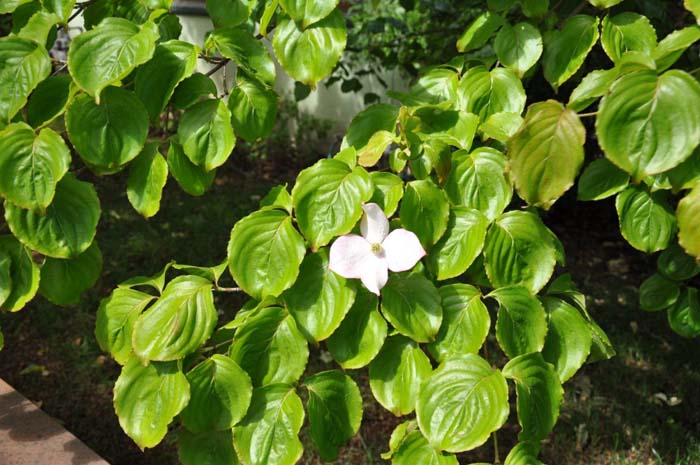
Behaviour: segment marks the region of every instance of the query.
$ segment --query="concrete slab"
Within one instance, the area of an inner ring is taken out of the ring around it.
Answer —
[[[0,378],[0,465],[110,465],[53,419],[16,391]]]

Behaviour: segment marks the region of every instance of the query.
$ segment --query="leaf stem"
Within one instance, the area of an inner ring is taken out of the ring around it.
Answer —
[[[492,433],[492,437],[494,449],[494,465],[501,465],[499,450],[497,434],[496,430]]]
[[[226,292],[230,293],[239,292],[243,292],[243,290],[239,287],[221,287],[217,285],[215,285],[214,290],[220,292]]]
[[[596,112],[582,113],[580,113],[578,114],[579,118],[592,117],[597,115],[598,114],[597,110]]]

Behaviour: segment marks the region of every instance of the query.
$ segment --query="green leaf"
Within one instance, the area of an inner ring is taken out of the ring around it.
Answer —
[[[228,248],[229,271],[238,285],[254,298],[259,299],[268,296],[277,296],[294,284],[299,273],[299,268],[306,252],[303,239],[293,226],[291,216],[285,211],[274,209],[257,211],[239,221],[232,230]]]
[[[170,9],[172,4],[172,0],[137,0],[142,4],[148,8],[153,10],[162,9]]]
[[[488,42],[496,31],[504,25],[504,20],[502,16],[489,11],[485,11],[475,19],[459,38],[456,44],[457,49],[460,53],[481,48]]]
[[[273,40],[273,46],[275,54],[284,70],[294,79],[314,88],[319,81],[328,76],[335,67],[343,53],[347,39],[347,30],[343,14],[339,9],[335,9],[332,13],[323,19],[301,30],[291,18],[281,17],[278,21]]]
[[[431,250],[427,260],[427,264],[432,273],[436,275],[438,280],[443,280],[459,276],[466,270],[481,253],[485,240],[487,227],[489,222],[485,215],[477,210],[466,207],[456,206],[451,211],[447,231]]]
[[[521,3],[523,14],[528,17],[540,17],[544,15],[548,11],[549,7],[549,0],[521,0]]]
[[[190,389],[186,377],[178,368],[175,362],[162,363],[156,362],[143,366],[138,358],[132,357],[123,368],[114,388],[114,405],[121,427],[136,443],[142,449],[156,446],[165,436],[168,430],[168,426],[176,415],[184,409],[190,398]]]
[[[576,73],[599,38],[599,19],[594,17],[585,15],[576,15],[566,20],[560,31],[555,31],[545,45],[543,68],[545,78],[555,89],[559,87]]]
[[[342,277],[329,269],[328,249],[322,249],[305,257],[299,269],[298,277],[294,285],[283,294],[282,298],[288,310],[295,320],[301,331],[309,341],[315,344],[328,338],[338,327],[353,304],[355,297],[355,289]],[[274,261],[275,266],[281,266],[278,262]]]
[[[293,210],[292,198],[287,189],[287,183],[273,187],[261,200],[260,205],[261,210],[263,207],[270,206],[280,208],[285,210],[291,214]]]
[[[377,132],[381,131],[394,132],[399,114],[399,108],[394,105],[380,103],[372,105],[362,111],[355,116],[350,123],[342,144],[342,148],[351,146],[359,150],[363,149],[368,143],[371,137]]]
[[[626,189],[629,184],[630,179],[628,174],[618,168],[605,158],[601,158],[594,161],[585,168],[579,180],[578,187],[578,200],[589,201],[593,201],[602,200],[612,196]]]
[[[624,75],[613,84],[609,92],[601,101],[596,122],[596,130],[599,142],[607,158],[632,176],[636,182],[647,176],[669,170],[687,159],[700,142],[700,115],[696,110],[700,105],[700,84],[688,74],[679,70],[669,71],[658,77],[654,70],[641,70]]]
[[[684,4],[685,8],[693,13],[698,20],[698,24],[700,24],[700,1],[696,0],[684,0]]]
[[[327,341],[327,346],[333,357],[344,369],[357,369],[366,366],[376,357],[385,341],[388,329],[387,324],[378,309],[378,298],[363,287],[359,287],[353,305],[337,329]]]
[[[679,242],[688,255],[695,257],[696,260],[700,260],[700,238],[697,233],[700,229],[700,187],[696,187],[680,201],[676,212],[679,230],[678,237]]]
[[[158,29],[155,23],[149,21],[140,26],[122,18],[107,18],[96,27],[74,38],[68,52],[68,70],[78,86],[92,96],[99,104],[101,91],[112,84],[116,84],[126,77],[138,66],[149,61],[154,54],[156,43],[159,37]]]
[[[526,95],[520,80],[513,72],[505,68],[496,68],[490,71],[484,66],[478,66],[469,69],[460,80],[458,88],[459,98],[461,107],[468,112],[478,115],[481,121],[485,121],[493,114],[504,112],[521,114],[525,106]]]
[[[406,186],[400,209],[400,218],[403,226],[417,235],[424,247],[428,249],[438,242],[447,229],[450,211],[448,199],[444,192],[431,180],[410,181]]]
[[[506,422],[509,412],[507,384],[500,371],[492,369],[488,362],[475,354],[467,354],[452,357],[443,362],[421,385],[416,408],[417,421],[422,432],[432,447],[439,451],[460,452],[473,449],[485,443],[492,432],[497,430]]]
[[[389,172],[383,172],[375,171],[370,173],[371,180],[375,187],[374,193],[369,202],[378,204],[388,217],[392,216],[396,211],[404,193],[404,184],[402,179],[398,176]]]
[[[226,162],[234,148],[236,139],[231,123],[231,114],[225,103],[218,99],[209,99],[190,106],[183,115],[178,126],[178,137],[184,152],[192,163],[202,168],[208,172]]]
[[[514,380],[516,384],[518,420],[522,428],[519,438],[523,440],[541,440],[547,437],[552,430],[558,418],[560,406],[563,398],[563,390],[556,371],[552,365],[546,362],[540,353],[532,353],[516,357],[509,361],[503,369],[503,375],[507,378]]]
[[[653,51],[652,56],[656,63],[658,71],[661,72],[671,67],[691,45],[700,40],[700,27],[695,25],[674,31],[664,38]]]
[[[255,389],[247,415],[241,423],[233,429],[234,433],[234,444],[241,462],[247,465],[294,465],[301,457],[303,453],[303,446],[298,437],[299,432],[304,422],[304,411],[302,403],[292,386],[281,384],[276,384]]]
[[[136,94],[142,101],[149,114],[151,120],[155,121],[163,111],[179,83],[192,74],[197,64],[197,47],[189,43],[177,40],[172,40],[158,44],[152,59],[137,69],[134,89]]]
[[[230,357],[244,369],[250,376],[254,386],[264,386],[276,383],[293,383],[297,381],[304,371],[309,355],[307,343],[304,337],[297,328],[295,321],[285,310],[279,307],[268,307],[249,317],[237,331],[229,352]]]
[[[26,104],[29,94],[51,73],[51,62],[48,53],[44,47],[35,42],[17,37],[11,36],[0,39],[0,87],[3,91],[0,95],[0,129],[8,124],[22,107]]]
[[[183,465],[240,465],[234,449],[232,433],[232,430],[213,432],[208,432],[197,434],[190,433],[185,430],[181,430],[178,436],[178,456]]]
[[[504,143],[517,132],[523,121],[523,119],[520,114],[505,112],[493,114],[484,122],[480,125],[479,130],[485,138],[490,138]]]
[[[688,338],[700,336],[700,299],[697,288],[688,287],[684,289],[681,295],[673,306],[668,309],[667,317],[670,326],[675,332],[684,337]]]
[[[247,77],[241,72],[237,78],[237,84],[229,96],[228,104],[232,117],[232,124],[236,133],[244,139],[251,142],[261,138],[267,138],[272,131],[277,117],[278,109],[278,95],[274,90],[267,87],[257,80]]]
[[[168,169],[167,163],[158,150],[158,143],[151,143],[146,146],[141,154],[135,159],[130,168],[127,183],[127,196],[134,209],[146,218],[150,218],[158,212],[162,195],[162,191],[167,181]]]
[[[200,363],[187,374],[187,379],[190,385],[191,398],[186,408],[182,411],[181,420],[184,426],[190,431],[197,433],[202,433],[214,431],[229,430],[244,417],[249,406],[253,390],[250,378],[246,372],[229,357],[219,354],[214,355]]]
[[[652,253],[666,248],[676,232],[676,218],[669,204],[665,192],[657,192],[651,193],[639,186],[631,186],[616,196],[616,207],[619,219],[620,229],[623,236],[633,247],[646,253]]]
[[[3,142],[0,148],[0,194],[15,205],[27,209],[43,210],[52,202],[57,184],[68,170],[70,162],[70,151],[61,137],[51,129],[42,129],[37,136],[32,128],[24,123],[13,123],[0,132],[0,138]]]
[[[429,342],[434,340],[439,331],[442,320],[442,311],[440,294],[432,282],[420,274],[395,273],[390,276],[386,285],[382,290],[382,296],[381,309],[384,316],[396,329],[400,333],[418,342]]]
[[[135,323],[132,338],[134,352],[142,361],[167,361],[181,359],[198,349],[211,335],[217,321],[217,312],[214,306],[211,281],[197,276],[190,275],[177,277],[168,284],[160,297]]]
[[[342,161],[331,159],[325,159],[304,170],[298,176],[292,192],[298,225],[314,251],[327,244],[336,236],[348,233],[362,216],[362,204],[371,198],[373,189],[371,178],[363,168],[359,167],[352,169]]]
[[[678,300],[680,293],[680,288],[678,284],[660,274],[655,273],[644,281],[639,288],[639,298],[640,306],[643,310],[655,312],[663,310],[671,306]]]
[[[168,167],[170,172],[184,191],[193,196],[201,196],[212,184],[216,174],[214,170],[207,172],[204,169],[192,163],[183,152],[182,147],[175,141],[171,141],[167,159]]]
[[[441,362],[453,356],[470,353],[477,353],[485,341],[488,334],[491,322],[488,311],[481,298],[481,294],[476,287],[465,284],[450,284],[439,288],[443,310],[443,321],[439,332],[435,341],[428,345],[428,349],[435,359]]]
[[[605,52],[614,63],[618,63],[623,54],[628,51],[637,51],[650,55],[657,45],[657,39],[656,32],[648,18],[639,14],[631,12],[625,12],[614,16],[606,16],[602,22],[601,43]]]
[[[305,380],[304,385],[308,391],[309,397],[307,403],[311,437],[322,459],[326,461],[332,461],[337,458],[341,447],[358,432],[362,420],[363,408],[363,401],[358,387],[350,377],[337,370],[319,372]]]
[[[73,259],[58,259],[47,257],[41,269],[41,276],[39,290],[40,294],[56,305],[62,305],[77,304],[80,300],[81,295],[95,284],[102,270],[102,254],[96,242],[91,245],[84,253]]]
[[[551,239],[552,233],[544,225],[539,217],[535,213],[524,211],[513,211],[501,215],[491,227],[487,234],[484,250],[484,259],[486,272],[492,284],[497,288],[512,285],[522,285],[534,293],[539,292],[549,280],[553,272],[556,260],[556,251]]]
[[[47,125],[66,111],[67,108],[72,101],[77,90],[77,88],[69,74],[60,74],[58,75],[49,77],[40,83],[31,95],[27,104],[27,120],[32,127],[39,128]]]
[[[595,70],[586,75],[572,92],[570,96],[567,108],[578,112],[587,108],[597,100],[606,94],[615,80],[619,77],[619,71],[615,68],[607,70]]]
[[[8,253],[1,249],[0,250],[0,309],[6,300],[10,295],[12,291],[12,283],[11,272],[12,260]]]
[[[548,314],[548,329],[542,354],[545,361],[549,362],[554,366],[560,380],[563,384],[574,375],[583,365],[590,354],[592,342],[592,335],[586,320],[577,309],[563,300],[553,297],[545,297],[543,301]]]
[[[14,12],[18,7],[24,4],[31,2],[33,0],[0,0],[0,14],[5,14]]]
[[[206,8],[215,26],[220,27],[236,26],[247,21],[256,3],[254,0],[206,0]]]
[[[547,330],[546,312],[542,304],[527,288],[514,286],[495,289],[489,296],[495,298],[499,304],[498,315],[496,325],[496,334],[498,342],[506,355],[511,359],[520,355],[541,351],[544,347]]]
[[[540,448],[539,443],[535,441],[526,441],[517,443],[515,446],[508,454],[503,465],[545,465],[537,459]]]
[[[9,272],[9,283],[3,283],[3,286],[12,285],[9,289],[3,288],[4,302],[0,304],[0,310],[12,312],[15,312],[23,308],[28,302],[32,300],[38,291],[40,280],[40,272],[39,268],[33,261],[29,251],[16,238],[11,235],[0,236],[0,257],[4,257],[3,274],[8,275]],[[9,258],[9,269],[8,271],[8,260]]]
[[[108,87],[102,93],[101,104],[97,105],[93,99],[84,94],[77,96],[67,110],[66,123],[69,139],[82,159],[91,167],[106,173],[115,172],[121,169],[141,152],[147,139],[149,128],[148,113],[139,99],[133,92],[115,87]]]
[[[368,167],[376,165],[389,145],[393,142],[396,136],[392,133],[384,130],[375,132],[361,152],[359,152],[358,161],[361,166]]]
[[[225,57],[230,59],[234,62],[243,70],[250,75],[269,86],[274,86],[276,74],[275,65],[268,51],[262,43],[254,37],[247,27],[234,27],[220,28],[211,32],[206,41],[205,46],[208,50],[215,48]]]
[[[419,430],[414,429],[406,434],[392,452],[392,465],[411,465],[418,464],[441,465],[458,465],[458,461],[455,455],[438,451],[431,446]]]
[[[560,103],[554,100],[534,104],[529,107],[523,123],[519,130],[508,142],[509,172],[519,196],[529,204],[547,209],[572,186],[584,160],[583,146],[586,138],[586,131],[578,116],[574,111],[567,109]]]
[[[132,339],[133,329],[137,319],[145,308],[156,298],[152,295],[128,288],[116,288],[110,295],[102,300],[98,309],[95,330],[95,335],[101,349],[110,353],[119,364],[124,365],[129,361],[132,355]]]
[[[518,78],[522,78],[539,60],[543,51],[543,40],[538,28],[526,22],[522,22],[511,26],[506,23],[496,36],[494,44],[494,50],[501,64],[513,72]]]
[[[607,9],[613,6],[622,2],[624,0],[588,0],[590,4],[591,4],[601,9]]]
[[[682,247],[676,244],[672,244],[659,255],[657,262],[657,267],[659,272],[666,277],[672,280],[679,281],[685,281],[690,279],[700,273],[700,264],[692,257],[686,254]]]
[[[206,99],[217,96],[217,89],[213,80],[201,73],[195,73],[180,82],[175,89],[170,102],[177,109],[186,109],[202,99]]]
[[[60,20],[59,16],[42,8],[30,16],[25,24],[21,28],[17,34],[18,37],[34,41],[40,44],[47,44],[52,31],[55,31],[54,27]]]
[[[700,145],[689,158],[672,169],[645,179],[644,182],[651,187],[651,190],[672,190],[674,194],[686,189],[692,189],[697,182],[700,181]]]
[[[408,415],[414,410],[418,395],[418,391],[422,381],[429,376],[432,371],[430,360],[415,342],[401,335],[394,335],[387,338],[380,352],[369,365],[369,378],[370,386],[373,396],[383,407],[391,412],[396,416]]]
[[[512,186],[505,176],[506,159],[502,153],[492,148],[483,147],[477,149],[470,153],[460,151],[453,153],[452,167],[444,189],[450,200],[454,205],[461,205],[479,210],[486,215],[489,221],[493,221],[501,214],[512,199]]]
[[[44,215],[30,210],[24,210],[5,201],[5,218],[12,232],[19,240],[32,249],[47,256],[57,258],[75,258],[86,250],[95,238],[97,224],[101,213],[99,200],[93,186],[89,183],[76,180],[71,174],[66,174],[56,186],[56,193],[52,203],[47,209]]]
[[[310,25],[324,19],[332,13],[338,4],[339,0],[280,0],[279,4],[292,19],[304,29]]]

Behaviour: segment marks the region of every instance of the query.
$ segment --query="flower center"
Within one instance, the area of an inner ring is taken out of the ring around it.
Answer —
[[[381,253],[383,250],[381,244],[377,243],[373,243],[372,245],[371,243],[371,252],[377,255]]]

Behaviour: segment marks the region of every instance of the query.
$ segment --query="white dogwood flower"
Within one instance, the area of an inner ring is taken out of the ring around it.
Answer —
[[[417,237],[413,232],[403,229],[395,229],[389,233],[389,221],[383,211],[377,204],[367,203],[363,205],[364,213],[360,227],[362,235],[350,234],[339,237],[332,245],[330,251],[329,268],[336,273],[346,278],[353,279],[360,279],[368,290],[378,295],[388,280],[388,270],[398,272],[410,270],[426,253]]]

